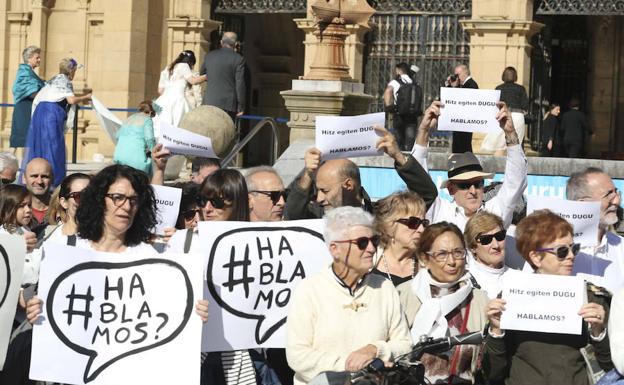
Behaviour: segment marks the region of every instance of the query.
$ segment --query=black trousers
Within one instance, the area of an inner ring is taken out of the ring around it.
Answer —
[[[568,158],[581,158],[583,154],[583,144],[581,143],[566,143],[565,146]]]
[[[411,151],[414,144],[417,130],[417,125],[418,119],[416,115],[403,115],[395,114],[394,119],[394,132],[397,142],[399,146],[402,151]]]
[[[452,134],[452,153],[456,153],[473,152],[472,147],[472,132],[464,132],[454,131]]]

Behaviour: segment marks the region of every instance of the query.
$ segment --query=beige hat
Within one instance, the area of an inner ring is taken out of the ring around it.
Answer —
[[[464,153],[454,153],[449,156],[447,165],[448,169],[448,179],[442,182],[441,188],[446,188],[449,181],[465,181],[480,177],[486,179],[491,179],[495,175],[492,173],[485,173],[477,157],[472,152],[466,152]]]

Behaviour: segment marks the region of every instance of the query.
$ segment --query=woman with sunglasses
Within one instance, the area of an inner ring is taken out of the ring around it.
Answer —
[[[175,187],[180,188],[182,192],[178,217],[175,227],[177,230],[192,229],[196,228],[199,218],[199,209],[197,203],[197,198],[199,194],[199,188],[200,186],[192,182],[186,182],[175,185]]]
[[[51,224],[46,227],[44,234],[44,240],[52,240],[63,244],[67,244],[67,236],[74,235],[78,232],[78,226],[76,220],[76,213],[80,203],[81,193],[89,183],[91,176],[81,173],[74,173],[65,178],[52,196],[47,216],[47,222]]]
[[[199,191],[196,202],[199,210],[199,221],[249,221],[248,193],[244,178],[241,173],[233,169],[220,169],[204,179]],[[215,352],[208,354],[202,364],[201,384],[220,385],[229,384],[256,385],[256,374],[250,354],[246,349],[237,351]],[[205,253],[205,243],[200,242],[197,227],[196,228],[176,232],[169,243],[169,250],[184,252]]]
[[[425,219],[425,204],[423,200],[417,193],[410,191],[405,191],[392,194],[378,201],[375,210],[375,229],[380,236],[383,250],[371,272],[382,276],[388,279],[396,286],[412,279],[418,271],[418,265],[415,253],[417,249],[421,235],[429,221]]]
[[[485,311],[488,300],[486,292],[473,287],[470,274],[466,270],[466,251],[463,234],[456,225],[446,222],[440,222],[427,227],[420,237],[418,256],[425,269],[421,269],[414,279],[399,286],[399,290],[402,306],[409,324],[413,343],[418,342],[421,336],[425,335],[435,338],[451,336],[483,330],[487,322]],[[425,376],[430,383],[469,384],[482,383],[480,369],[480,346],[461,345],[441,354],[425,354],[421,360],[425,367]]]
[[[506,231],[504,227],[502,219],[496,215],[486,211],[482,211],[475,214],[467,223],[464,233],[464,237],[469,253],[467,259],[468,270],[474,279],[473,285],[479,287],[487,292],[489,298],[495,298],[501,291],[502,277],[509,269],[505,264],[505,243]]]
[[[328,211],[324,218],[325,223],[324,238],[333,260],[325,270],[304,279],[294,290],[286,325],[287,330],[286,351],[289,365],[295,371],[294,384],[299,385],[307,383],[320,373],[326,371],[355,371],[365,368],[375,357],[390,362],[399,355],[409,352],[411,345],[408,329],[402,314],[398,294],[389,280],[376,274],[367,274],[373,265],[373,258],[380,238],[373,232],[373,218],[361,208],[345,206]]]
[[[113,165],[105,168],[96,174],[80,195],[80,202],[76,215],[78,235],[75,239],[75,246],[101,252],[152,255],[156,253],[153,247],[148,243],[152,236],[151,231],[156,224],[156,204],[153,190],[150,185],[146,174],[128,166],[120,165]],[[27,316],[30,322],[34,323],[41,312],[42,300],[35,297],[28,302],[27,309]],[[207,301],[201,299],[196,306],[196,311],[203,320],[207,320]]]
[[[603,289],[587,283],[587,303],[580,308],[578,313],[583,319],[582,334],[578,335],[504,330],[500,329],[500,317],[505,308],[506,302],[503,298],[494,299],[488,304],[487,313],[490,320],[489,331],[485,345],[484,367],[490,381],[503,381],[507,384],[560,384],[585,385],[589,384],[586,362],[579,350],[589,344],[593,345],[597,361],[603,369],[608,370],[613,367],[610,357],[609,341],[606,335],[606,326],[610,297],[609,293]],[[579,244],[573,243],[573,228],[568,222],[548,210],[539,210],[521,220],[516,229],[517,249],[533,269],[535,274],[544,274],[568,276],[572,274],[575,257],[579,251]]]

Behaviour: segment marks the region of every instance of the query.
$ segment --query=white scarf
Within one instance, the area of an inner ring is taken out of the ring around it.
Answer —
[[[448,329],[448,323],[445,316],[456,308],[466,299],[473,289],[470,279],[470,274],[466,273],[456,282],[445,284],[437,282],[432,278],[427,269],[421,269],[412,282],[412,293],[415,294],[420,301],[421,305],[414,319],[411,331],[412,341],[416,344],[422,335],[427,335],[434,338],[446,337]],[[431,285],[443,288],[449,288],[459,283],[461,286],[457,291],[439,298],[432,298],[431,293]]]

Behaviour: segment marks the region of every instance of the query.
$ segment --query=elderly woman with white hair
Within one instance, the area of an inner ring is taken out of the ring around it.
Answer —
[[[15,81],[12,89],[15,106],[13,111],[10,141],[10,147],[14,149],[21,148],[25,146],[27,134],[31,119],[31,111],[34,98],[44,85],[44,81],[33,71],[41,64],[41,49],[36,46],[28,46],[23,50],[22,55],[23,63],[20,64],[18,68]]]
[[[390,281],[381,276],[368,273],[373,266],[373,256],[379,243],[379,236],[373,234],[373,217],[360,208],[350,207],[339,207],[325,214],[325,241],[334,260],[325,270],[304,279],[294,291],[287,321],[287,343],[286,350],[289,366],[295,371],[294,384],[304,384],[323,371],[358,371],[377,358],[389,362],[394,360],[397,356],[410,351],[411,342],[406,322],[402,314],[398,293]]]

